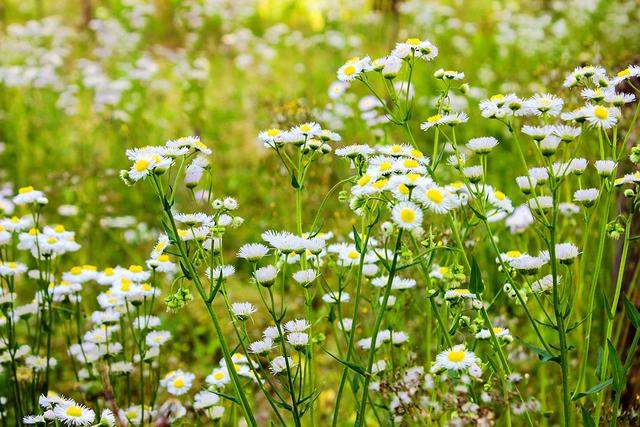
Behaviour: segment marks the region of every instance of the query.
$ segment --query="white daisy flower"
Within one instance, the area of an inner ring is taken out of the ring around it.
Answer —
[[[412,230],[421,225],[423,216],[422,210],[414,203],[407,201],[396,204],[392,210],[392,218],[398,227],[408,230]]]
[[[248,352],[255,354],[264,354],[269,352],[273,347],[273,341],[269,339],[265,338],[265,339],[258,341],[252,342],[248,347]]]
[[[617,164],[614,160],[598,160],[594,162],[594,167],[596,168],[598,175],[604,177],[608,177],[612,175],[615,168],[616,168]]]
[[[309,338],[309,336],[307,333],[299,332],[292,332],[287,335],[287,342],[292,346],[297,349],[301,349],[307,346]]]
[[[350,296],[348,293],[344,292],[339,293],[337,292],[331,292],[323,295],[322,298],[323,301],[330,304],[345,303],[350,301]]]
[[[223,367],[213,369],[212,373],[205,378],[205,382],[210,385],[216,387],[221,387],[230,382],[230,378],[228,370]]]
[[[290,357],[286,359],[282,356],[278,356],[271,361],[269,368],[273,374],[278,374],[286,370],[288,365],[290,369],[296,365],[295,361]]]
[[[555,245],[556,258],[563,264],[570,264],[573,260],[575,258],[579,255],[579,250],[577,246],[572,243],[560,243]]]
[[[274,282],[277,276],[279,271],[275,266],[271,265],[267,265],[256,270],[254,274],[254,277],[257,283],[263,286],[271,286]]]
[[[216,394],[206,390],[203,390],[195,394],[194,399],[193,408],[197,410],[209,408],[212,406],[217,405],[220,401],[220,397]]]
[[[585,206],[589,207],[593,205],[599,196],[599,189],[595,188],[589,188],[587,189],[581,189],[574,192],[573,200],[582,204]]]
[[[151,331],[146,335],[145,340],[146,344],[150,347],[158,347],[162,345],[168,341],[171,337],[171,333],[168,331]]]
[[[495,327],[493,329],[494,333],[497,338],[506,340],[510,341],[514,338],[510,335],[509,328]],[[480,339],[486,340],[491,338],[491,331],[488,329],[481,329],[477,334],[476,332],[475,338]]]
[[[248,302],[242,303],[233,303],[231,306],[231,311],[239,320],[243,321],[249,318],[252,314],[256,312],[257,310],[254,305]]]
[[[473,365],[477,365],[479,360],[478,359],[473,352],[467,350],[463,344],[455,346],[440,353],[436,356],[436,360],[431,369],[432,372],[438,372],[442,370],[448,370],[459,371],[468,369]]]
[[[472,151],[478,154],[487,154],[494,148],[498,145],[498,140],[493,137],[480,137],[478,138],[474,138],[468,141],[466,147]]]
[[[463,79],[466,75],[462,72],[460,72],[453,70],[445,70],[441,68],[434,72],[434,76],[435,78],[447,81],[455,80],[459,80]]]
[[[317,278],[318,274],[315,269],[308,269],[306,270],[302,270],[295,272],[292,276],[295,281],[301,285],[307,286],[313,282]]]
[[[418,189],[414,193],[415,198],[426,208],[435,213],[439,214],[443,214],[452,209],[452,201],[449,193],[444,188],[433,186],[426,189]]]
[[[194,374],[180,370],[176,370],[168,373],[160,382],[161,386],[167,389],[167,392],[172,395],[178,396],[184,394],[189,391],[195,378]]]
[[[600,105],[587,105],[587,120],[593,127],[597,127],[603,129],[608,129],[616,125],[620,116],[620,110],[616,107],[608,107]]]
[[[552,290],[553,286],[553,278],[551,274],[549,274],[536,281],[531,284],[531,291],[535,293],[542,293],[547,292]],[[560,281],[562,276],[557,276],[558,284]]]
[[[44,197],[44,193],[42,191],[36,190],[31,186],[26,186],[28,187],[23,187],[18,190],[18,194],[13,198],[13,203],[17,205],[25,205],[37,202],[40,199]]]
[[[476,294],[471,292],[468,288],[457,288],[456,289],[448,290],[445,294],[445,299],[448,300],[471,299],[475,299],[477,298]]]
[[[363,58],[355,57],[350,59],[343,65],[337,70],[337,77],[339,81],[344,82],[349,82],[353,80],[357,77],[363,72],[365,72],[369,69],[370,65],[370,58],[368,57]]]
[[[560,114],[564,103],[562,99],[555,95],[546,93],[544,94],[536,94],[532,97],[526,100],[527,107],[535,114],[544,114],[552,116],[556,116]]]
[[[92,410],[82,405],[71,400],[67,400],[54,406],[53,410],[53,414],[56,420],[60,421],[66,425],[71,426],[84,426],[93,424],[95,420],[95,412]]]

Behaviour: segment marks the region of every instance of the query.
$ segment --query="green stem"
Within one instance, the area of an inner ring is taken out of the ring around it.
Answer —
[[[361,427],[365,422],[365,415],[368,396],[368,389],[371,378],[371,372],[375,356],[377,336],[384,316],[396,271],[399,252],[400,252],[401,240],[404,230],[400,229],[397,238],[392,262],[387,283],[384,290],[383,300],[375,321],[368,357],[366,375],[363,386],[363,395],[359,411],[357,415],[356,426]]]
[[[584,384],[588,362],[590,341],[592,329],[592,325],[595,297],[604,251],[606,233],[606,229],[610,207],[611,190],[607,188],[607,194],[603,207],[604,211],[602,217],[599,232],[599,237],[598,248],[595,263],[595,268],[590,285],[586,325],[586,335],[583,342],[582,356],[582,360],[574,393],[577,393]]]
[[[612,338],[613,322],[617,309],[618,303],[623,281],[627,258],[630,240],[629,239],[631,226],[632,222],[633,214],[630,214],[626,221],[624,239],[620,262],[618,269],[615,292],[611,307],[608,314],[605,318],[606,329],[606,333],[603,340],[603,352],[600,377],[606,380],[608,372],[608,355],[609,347],[606,343]],[[597,401],[595,419],[597,425],[601,415],[601,409],[604,402],[605,392],[599,394]]]

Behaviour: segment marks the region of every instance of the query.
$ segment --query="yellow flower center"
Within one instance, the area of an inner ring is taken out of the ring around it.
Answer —
[[[359,253],[357,251],[353,250],[352,250],[347,254],[348,258],[353,259],[357,259],[359,257]]]
[[[81,416],[83,412],[82,413],[82,408],[78,407],[79,406],[71,405],[73,406],[69,406],[66,410],[66,415],[70,417],[74,417],[76,418]]]
[[[272,128],[267,130],[267,135],[270,137],[274,137],[280,134],[281,132],[281,130],[276,128]]]
[[[511,250],[513,251],[509,251],[506,253],[507,257],[513,258],[517,258],[521,256],[521,252],[516,250]]]
[[[110,276],[114,274],[115,272],[116,271],[112,268],[107,268],[104,270],[104,274],[107,276]]]
[[[54,227],[54,231],[57,233],[61,233],[65,231],[65,229],[63,225],[62,225],[59,224]]]
[[[406,44],[413,45],[411,46],[416,46],[420,44],[421,42],[421,40],[417,38],[410,38],[406,40]]]
[[[448,360],[452,362],[457,363],[462,362],[465,358],[466,355],[464,351],[450,351],[447,355]]]
[[[358,186],[362,187],[369,183],[371,179],[371,176],[369,175],[363,175],[357,182]]]
[[[220,372],[216,372],[214,375],[214,378],[217,380],[222,380],[224,377],[224,373]]]
[[[441,204],[443,202],[444,198],[443,194],[440,190],[435,188],[432,188],[427,190],[426,194],[429,200],[437,204]]]
[[[494,195],[496,198],[497,199],[501,201],[505,200],[506,197],[504,193],[500,191],[495,191]]]
[[[401,194],[408,195],[410,192],[409,188],[404,184],[401,184],[398,186],[398,190]]]
[[[600,106],[596,106],[593,111],[594,115],[598,118],[602,120],[607,119],[609,115],[609,111],[606,107]]]
[[[185,384],[184,380],[180,377],[175,379],[174,378],[173,385],[176,388],[182,388],[186,385]]]
[[[20,219],[16,216],[12,216],[14,217],[11,217],[11,222],[15,223],[19,222]]]
[[[469,290],[466,288],[457,288],[459,289],[455,289],[454,292],[459,295],[465,295],[469,293]]]
[[[165,254],[158,256],[157,260],[161,262],[168,262],[169,260],[169,256]]]
[[[490,100],[493,101],[499,101],[504,99],[506,97],[502,94],[496,94],[492,96],[491,96]]]
[[[29,233],[29,235],[33,236],[38,234],[38,230],[35,228],[31,228],[28,233]]]
[[[431,116],[427,118],[427,122],[431,123],[435,123],[436,122],[442,118],[442,115],[438,114]]]
[[[617,74],[618,77],[624,77],[629,76],[631,71],[629,70],[631,69],[627,68],[623,70],[622,70],[619,72]]]
[[[424,155],[421,151],[416,149],[412,149],[411,151],[411,155],[414,155],[412,156],[420,158],[424,157]]]
[[[51,237],[47,239],[47,243],[49,244],[53,244],[57,242],[57,238],[53,237]]]
[[[494,333],[498,334],[502,333],[504,329],[501,327],[494,327],[493,330]]]
[[[415,220],[415,211],[409,208],[403,208],[400,213],[400,217],[403,222],[409,223],[413,223]]]
[[[421,176],[420,174],[412,173],[408,173],[406,176],[409,182],[413,183],[418,180]]]
[[[352,65],[348,65],[343,69],[343,73],[347,76],[350,76],[356,73],[356,68]]]
[[[82,268],[78,266],[71,268],[70,272],[74,275],[78,275],[82,273]]]
[[[130,290],[132,283],[131,281],[125,278],[123,278],[121,282],[121,290],[126,292]]]
[[[403,165],[408,168],[414,168],[418,166],[418,162],[416,160],[412,159],[406,159],[403,161]]]
[[[444,274],[443,275],[448,273],[449,272],[449,268],[447,267],[440,267],[438,270],[440,274]]]
[[[132,265],[129,267],[129,271],[135,273],[142,272],[143,270],[142,266],[138,265]]]
[[[149,167],[150,163],[149,161],[144,159],[139,159],[141,160],[137,160],[134,164],[134,168],[137,172],[141,172],[145,170]]]
[[[393,153],[400,153],[402,151],[402,147],[399,145],[396,144],[392,146],[390,150]]]
[[[141,286],[141,288],[145,291],[149,291],[153,289],[151,285],[147,283],[143,283]]]
[[[23,187],[18,190],[19,195],[20,194],[23,194],[28,193],[33,191],[35,189],[31,186],[26,186],[28,187]]]
[[[372,185],[375,188],[379,190],[383,189],[387,184],[388,182],[387,178],[376,182]]]
[[[384,172],[390,170],[392,166],[392,165],[390,162],[386,161],[384,162],[382,162],[379,167],[380,167],[380,170]]]

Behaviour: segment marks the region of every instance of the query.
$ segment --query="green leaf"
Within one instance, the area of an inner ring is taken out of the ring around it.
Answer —
[[[587,396],[597,393],[602,390],[604,389],[613,383],[613,378],[609,378],[609,379],[594,386],[587,390],[583,392],[576,393],[572,398],[573,401],[575,401]]]
[[[365,368],[357,364],[343,360],[335,356],[325,349],[321,347],[324,352],[337,361],[346,367],[352,370],[360,375],[364,377],[368,376],[368,374],[365,369]]]
[[[292,173],[291,176],[291,183],[292,187],[296,189],[300,189],[301,187],[295,175],[295,173]]]
[[[478,294],[482,293],[484,289],[484,285],[482,279],[480,270],[475,258],[476,257],[472,257],[472,262],[470,278],[470,291],[473,293]]]
[[[352,228],[355,244],[356,248],[359,253],[362,253],[362,244],[361,239],[354,225]]]
[[[594,421],[586,407],[582,406],[581,409],[582,416],[583,422],[584,427],[596,427],[595,421]]]
[[[186,279],[191,280],[192,280],[192,276],[191,275],[188,271],[186,267],[183,263],[181,259],[179,262],[182,271]]]
[[[211,389],[210,391],[215,394],[222,398],[233,402],[237,404],[239,404],[239,402],[236,397],[223,393],[220,392],[216,390]]]
[[[209,296],[207,302],[210,303],[214,300],[217,294],[220,289],[223,282],[223,273],[221,268],[221,270],[219,276],[216,281],[216,285],[215,286],[211,288]]]
[[[624,385],[624,370],[621,363],[615,347],[612,343],[610,339],[608,339],[607,342],[609,350],[609,361],[611,365],[613,377],[613,387],[616,392],[617,393],[621,392]]]
[[[625,297],[624,302],[625,309],[627,316],[635,328],[636,330],[640,329],[640,313],[633,303],[629,299]]]
[[[538,355],[539,359],[545,362],[549,361],[553,361],[557,363],[560,363],[560,356],[558,355],[555,356],[550,353],[544,349],[540,348],[528,343],[523,341],[524,343],[527,347]]]
[[[470,202],[467,206],[471,209],[478,218],[484,221],[485,220],[487,220],[487,217],[474,208]]]

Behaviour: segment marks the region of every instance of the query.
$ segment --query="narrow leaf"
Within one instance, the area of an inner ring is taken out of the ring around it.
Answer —
[[[637,330],[640,329],[640,313],[633,303],[629,299],[625,297],[624,302],[625,309],[627,316],[633,325]]]
[[[616,392],[617,393],[621,392],[624,385],[624,371],[615,347],[609,338],[607,343],[609,350],[609,361],[611,365],[612,372],[613,378],[613,387]]]
[[[573,401],[575,401],[587,396],[597,393],[602,390],[604,389],[613,383],[613,378],[609,378],[609,379],[594,386],[587,390],[583,392],[576,393],[572,398]]]
[[[473,293],[478,294],[482,293],[484,289],[484,285],[482,279],[480,270],[475,258],[476,257],[472,257],[472,262],[470,278],[470,291]]]

